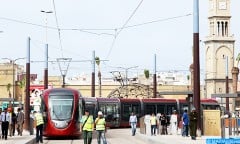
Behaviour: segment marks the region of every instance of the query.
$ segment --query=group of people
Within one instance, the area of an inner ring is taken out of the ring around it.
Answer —
[[[159,130],[159,133],[163,135],[167,135],[168,133],[174,135],[176,135],[178,132],[179,124],[178,122],[180,121],[182,126],[182,130],[181,133],[183,137],[188,137],[189,135],[189,128],[190,130],[190,135],[192,139],[192,140],[196,140],[197,124],[198,116],[195,108],[192,108],[191,112],[189,114],[187,110],[184,110],[184,112],[180,120],[178,115],[175,109],[169,119],[168,118],[165,114],[159,114],[156,116],[153,112],[150,118],[151,132],[151,136],[156,135],[157,130]],[[132,113],[129,119],[129,122],[131,127],[132,135],[134,136],[136,132],[137,118],[135,114],[133,113]],[[168,132],[167,128],[169,124],[169,132]]]
[[[20,107],[19,109],[18,107],[16,114],[11,108],[6,108],[2,111],[1,107],[0,110],[0,138],[7,140],[8,136],[14,136],[15,134],[15,127],[17,130],[17,135],[22,136],[23,130],[24,118],[24,114]],[[43,143],[43,138],[42,134],[43,128],[43,116],[35,111],[34,113],[34,117],[33,117],[36,127],[36,140],[37,144],[39,142]]]
[[[0,109],[0,128],[1,138],[7,140],[8,135],[13,136],[15,135],[15,127],[17,127],[17,129],[18,135],[22,136],[23,127],[24,121],[24,114],[21,110],[21,108],[18,108],[17,113],[17,114],[10,108],[6,108],[2,111],[1,107]]]
[[[97,140],[98,144],[101,144],[101,141],[103,141],[103,144],[107,144],[106,138],[105,134],[107,130],[106,127],[106,122],[102,112],[100,111],[99,110],[98,115],[95,121],[92,115],[90,115],[89,110],[86,109],[85,112],[85,116],[84,114],[80,121],[80,131],[82,132],[84,141],[84,144],[91,144],[92,142],[92,138],[93,132],[96,126],[97,138]]]

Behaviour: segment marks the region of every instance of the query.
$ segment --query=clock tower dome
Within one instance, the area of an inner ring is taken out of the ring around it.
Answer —
[[[205,97],[211,98],[211,94],[226,93],[226,78],[228,75],[229,81],[229,93],[232,93],[232,77],[231,70],[234,65],[234,45],[235,41],[233,36],[230,30],[230,21],[231,17],[230,12],[230,0],[209,0],[209,15],[208,19],[209,27],[209,33],[205,41],[205,68],[205,87],[206,93]]]

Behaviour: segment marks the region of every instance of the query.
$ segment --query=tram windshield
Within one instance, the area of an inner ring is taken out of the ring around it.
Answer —
[[[73,96],[71,95],[67,95],[69,96],[50,96],[49,101],[50,115],[52,120],[65,120],[70,119],[73,111]]]

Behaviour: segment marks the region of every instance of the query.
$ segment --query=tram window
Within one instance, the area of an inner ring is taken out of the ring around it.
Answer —
[[[173,104],[169,104],[168,106],[167,104],[167,115],[171,115],[175,109],[176,110],[177,110],[177,106]]]
[[[70,118],[72,114],[73,103],[73,99],[57,99],[51,98],[50,101],[50,108],[52,108],[51,112],[50,114],[52,119],[59,120],[61,120],[70,119]]]
[[[101,105],[99,106],[101,111],[103,111],[103,113],[105,117],[107,122],[113,121],[119,117],[119,109],[118,105],[114,104],[108,104],[106,105]]]
[[[183,114],[184,112],[184,110],[190,111],[188,109],[188,105],[181,105],[180,110],[180,114]]]
[[[131,105],[129,104],[123,104],[123,108],[122,112],[123,110],[122,116],[122,120],[127,121],[129,120],[129,118],[131,111]]]
[[[157,105],[157,113],[165,114],[165,112],[164,105],[160,104],[162,105]]]
[[[156,112],[155,109],[155,105],[153,104],[146,104],[145,107],[145,114],[150,114],[151,116],[151,114]]]
[[[138,104],[133,104],[132,107],[132,112],[134,112],[138,118],[140,115],[140,105]]]

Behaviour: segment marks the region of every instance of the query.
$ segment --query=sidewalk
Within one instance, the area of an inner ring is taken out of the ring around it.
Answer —
[[[179,144],[206,144],[206,139],[219,138],[221,137],[211,136],[205,136],[197,137],[196,140],[192,140],[191,137],[183,137],[180,135],[158,135],[154,136],[142,134],[139,132],[139,128],[137,131],[138,132],[136,136],[137,139],[141,139],[143,141],[147,144],[172,144],[170,143]]]
[[[35,139],[35,135],[30,135],[29,131],[24,130],[23,133],[23,135],[21,136],[16,135],[11,137],[9,135],[7,140],[3,139],[0,139],[0,144],[33,144]]]

